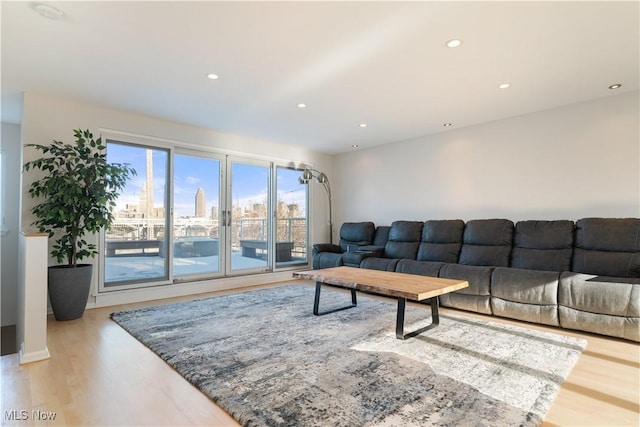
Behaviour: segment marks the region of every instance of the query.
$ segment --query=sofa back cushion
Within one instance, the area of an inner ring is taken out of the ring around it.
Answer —
[[[389,231],[389,237],[385,247],[384,253],[386,258],[403,259],[416,259],[417,252],[420,244],[423,222],[415,221],[394,221]]]
[[[457,263],[460,253],[463,240],[464,224],[463,220],[431,220],[425,222],[423,226],[421,239],[416,260],[423,261]]]
[[[640,218],[586,218],[576,221],[575,244],[572,266],[572,271],[581,273],[615,277],[640,277]]]
[[[539,221],[532,220],[515,223],[514,244],[511,256],[511,267],[525,269],[562,272],[570,270],[573,250],[574,232],[575,224],[570,220]]]
[[[340,237],[339,244],[343,251],[347,251],[349,245],[358,245],[356,246],[370,245],[373,243],[375,231],[375,226],[373,222],[344,222],[340,229]]]
[[[390,230],[390,226],[378,226],[376,229],[373,244],[373,246],[377,246],[384,247],[388,241],[389,237]]]
[[[486,219],[482,220],[472,220],[467,222],[465,228],[463,238],[463,243],[459,259],[459,264],[482,266],[508,267],[509,263],[512,246],[513,231],[514,225],[512,221],[505,219]]]

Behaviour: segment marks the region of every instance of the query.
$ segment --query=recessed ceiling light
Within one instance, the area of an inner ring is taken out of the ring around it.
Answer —
[[[43,3],[35,3],[33,6],[34,10],[40,15],[45,18],[53,20],[58,20],[62,18],[64,14],[61,10],[52,5]]]
[[[505,89],[510,87],[510,84],[508,83],[503,83],[497,86],[499,87],[497,88],[501,89]]]
[[[608,87],[610,89],[617,89],[621,87],[623,85],[620,83],[615,83],[617,84],[613,84]]]
[[[367,124],[365,123],[361,123],[359,126],[362,128],[366,128],[367,126]]]
[[[217,74],[213,73],[208,73],[206,76],[208,79],[215,80],[219,78],[219,76]]]
[[[451,127],[452,125],[452,123],[444,123],[443,126],[446,127]]]
[[[446,42],[445,45],[450,48],[454,48],[460,46],[462,42],[461,40],[457,39],[451,39]]]
[[[357,144],[353,144],[351,147],[355,149],[359,147],[359,145]]]
[[[307,105],[303,103],[299,103],[298,105],[297,103],[297,107],[303,109],[301,108],[306,108],[307,106]]]

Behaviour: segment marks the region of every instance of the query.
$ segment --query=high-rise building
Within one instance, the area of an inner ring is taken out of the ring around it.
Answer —
[[[148,199],[147,201],[147,185],[146,181],[145,181],[142,186],[142,187],[139,198],[140,198],[139,204],[138,211],[141,215],[141,217],[148,217],[150,216],[147,208]]]
[[[147,148],[146,153],[146,185],[144,189],[145,200],[144,205],[145,208],[143,212],[145,217],[149,218],[153,217],[154,202],[153,171],[153,163],[152,150]]]
[[[202,187],[197,189],[195,196],[195,216],[198,217],[202,217],[202,218],[206,217],[206,202],[205,193]]]

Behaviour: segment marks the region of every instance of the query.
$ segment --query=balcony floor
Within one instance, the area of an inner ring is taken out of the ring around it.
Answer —
[[[105,266],[105,283],[113,282],[142,280],[164,277],[164,270],[165,258],[158,256],[119,256],[115,257],[106,257]],[[219,256],[174,258],[174,277],[187,276],[218,272]],[[266,268],[268,261],[264,258],[254,258],[242,256],[240,251],[234,251],[231,256],[232,272],[244,270]],[[305,264],[305,258],[294,258],[290,261],[277,263],[277,267],[284,267],[290,265],[298,265]]]

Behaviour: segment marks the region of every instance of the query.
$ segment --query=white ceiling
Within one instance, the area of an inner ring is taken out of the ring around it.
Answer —
[[[303,146],[330,154],[352,150],[353,143],[364,148],[639,89],[639,2],[138,2],[51,2],[65,13],[61,20],[47,20],[34,11],[34,2],[2,2],[2,121],[21,123],[21,92],[35,92],[78,100],[218,130]],[[446,40],[460,38],[464,44],[454,49],[445,47]],[[205,78],[210,71],[220,75],[218,81]],[[503,81],[512,84],[508,90],[496,89]],[[624,86],[614,91],[607,89],[614,82]],[[307,109],[296,108],[298,103],[307,103]]]

